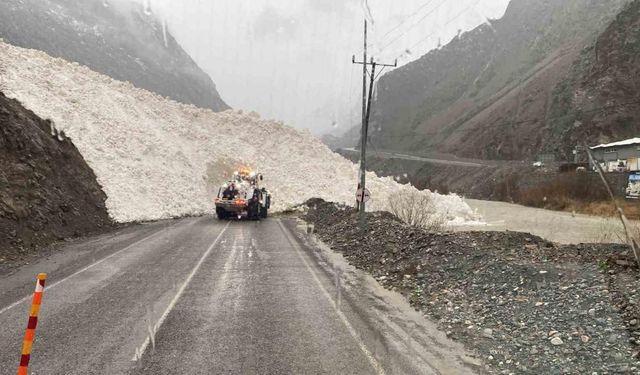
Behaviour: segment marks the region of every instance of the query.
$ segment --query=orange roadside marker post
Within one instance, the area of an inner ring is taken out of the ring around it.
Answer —
[[[40,273],[37,277],[36,288],[33,297],[28,324],[24,338],[20,363],[17,373],[19,375],[28,375],[28,367],[33,341],[35,337],[35,331],[43,293],[47,275],[44,273]]]

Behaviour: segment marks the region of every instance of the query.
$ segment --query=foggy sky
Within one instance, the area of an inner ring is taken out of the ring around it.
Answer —
[[[165,19],[171,32],[193,58],[214,80],[223,99],[234,108],[257,111],[264,117],[282,120],[292,126],[311,129],[315,134],[343,132],[359,122],[359,108],[362,77],[361,67],[351,65],[351,55],[357,54],[358,60],[362,58],[364,6],[362,0],[136,0],[146,3],[156,15]],[[501,18],[510,0],[368,0],[372,21],[369,48],[380,62],[393,62],[397,57],[401,65],[418,58],[441,43],[445,44],[461,30],[466,31],[490,19]]]

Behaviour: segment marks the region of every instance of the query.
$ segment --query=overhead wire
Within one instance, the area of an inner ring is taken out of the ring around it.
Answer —
[[[446,22],[440,27],[445,27],[452,23],[452,22],[456,20],[476,7],[480,1],[481,0],[476,0],[475,2],[452,18],[450,19]],[[434,31],[414,44],[408,48],[406,50],[412,51],[410,50],[412,50],[419,45],[438,33],[438,31]],[[399,59],[402,55],[402,54],[398,57]]]
[[[401,38],[405,36],[416,27],[421,24],[424,20],[442,7],[448,0],[443,0],[436,6],[421,17],[418,21],[414,23],[402,33],[398,35],[376,51],[379,53],[383,52]],[[434,0],[429,0],[418,8],[402,22],[391,29],[382,36],[381,39],[382,40],[403,26],[412,18],[414,14],[422,11],[432,4]],[[447,26],[465,14],[474,9],[479,4],[480,0],[477,0],[471,4],[453,17],[446,21],[441,27],[445,27]],[[404,51],[411,51],[419,45],[438,33],[440,30],[436,30],[412,45]],[[367,7],[368,12],[370,12],[367,1],[363,0],[363,7]],[[404,55],[404,52],[397,57],[400,58]],[[378,77],[379,75],[383,72],[379,72]]]
[[[433,2],[435,0],[428,0],[428,1],[415,10],[401,22],[393,28],[384,34],[380,39],[380,41],[382,41],[388,36],[400,28],[416,14],[420,12]]]
[[[388,47],[392,45],[401,38],[405,36],[412,30],[428,17],[441,8],[447,1],[448,0],[444,0],[440,3],[430,11],[428,12],[408,29],[404,32],[396,37],[379,49],[378,53],[380,53],[387,49]]]
[[[368,0],[362,0],[362,5],[365,17],[372,25],[376,23],[375,22],[372,14],[371,9],[368,3]]]
[[[549,122],[573,116],[573,114],[563,114],[563,115],[541,118],[512,121],[505,121],[491,125],[472,129],[465,129],[460,131],[465,132],[472,132],[481,129],[496,128],[510,126],[515,126],[530,123],[540,122],[549,123]],[[587,110],[581,111],[580,114],[592,114],[597,113],[606,114],[609,110],[636,104],[640,104],[640,99],[632,101],[603,106]],[[424,16],[416,23],[407,30],[382,47],[378,52],[382,52],[400,38],[404,36],[427,17],[444,4],[446,0]],[[447,21],[441,26],[447,26],[451,23],[475,8],[481,0],[477,0],[459,13]],[[409,47],[407,50],[411,50],[427,40],[439,31],[434,31]],[[387,33],[383,38],[390,34],[411,18],[407,18],[404,22]],[[375,149],[377,149],[370,137],[367,142]]]

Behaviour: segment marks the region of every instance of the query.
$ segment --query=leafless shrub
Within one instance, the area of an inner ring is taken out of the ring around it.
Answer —
[[[440,232],[448,230],[446,215],[437,212],[432,196],[416,191],[403,191],[389,197],[388,206],[391,213],[403,222],[414,227],[420,227],[432,232]]]
[[[585,205],[592,202],[609,202],[609,197],[606,189],[601,183],[592,183],[588,174],[584,173],[565,173],[555,177],[551,180],[520,192],[516,198],[516,202],[528,206],[558,210],[566,210],[571,208],[576,205]],[[607,207],[612,206],[608,203]]]
[[[593,241],[597,243],[627,243],[626,234],[623,226],[616,219],[603,219],[597,231],[594,235]],[[632,235],[636,238],[640,238],[640,224],[633,221],[629,229]]]
[[[600,224],[598,229],[593,238],[594,242],[599,243],[619,243],[624,242],[625,238],[624,230],[617,221],[610,220],[604,219]]]

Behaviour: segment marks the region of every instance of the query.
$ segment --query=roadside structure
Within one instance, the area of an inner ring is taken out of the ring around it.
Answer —
[[[640,171],[640,138],[631,138],[626,140],[590,147],[595,161],[600,164],[605,172],[621,172],[632,171],[630,172]],[[591,165],[592,169],[596,165]]]

